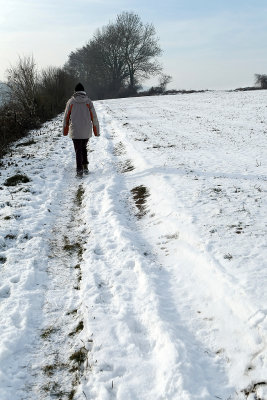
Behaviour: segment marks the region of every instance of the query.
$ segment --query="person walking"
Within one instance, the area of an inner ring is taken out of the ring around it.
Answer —
[[[99,124],[96,112],[93,103],[86,93],[82,84],[78,83],[75,88],[75,91],[72,97],[68,101],[65,110],[63,124],[63,135],[66,136],[68,135],[73,141],[76,157],[77,176],[82,177],[83,173],[88,174],[89,172],[88,167],[87,144],[92,135],[92,130],[95,136],[100,136]]]

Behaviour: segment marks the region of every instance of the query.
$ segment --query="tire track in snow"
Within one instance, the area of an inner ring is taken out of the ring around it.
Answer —
[[[102,144],[104,151],[99,148],[95,162],[99,163],[99,152],[101,152],[101,164],[109,166],[100,171],[87,189],[87,196],[90,200],[86,208],[86,214],[92,230],[91,243],[86,250],[87,268],[86,286],[82,288],[84,295],[83,303],[90,312],[86,329],[93,334],[94,340],[91,356],[92,373],[87,375],[82,388],[89,398],[96,399],[167,399],[191,399],[208,398],[213,395],[220,394],[220,387],[225,385],[226,378],[223,372],[208,355],[204,356],[205,348],[184,325],[171,292],[167,289],[171,284],[172,276],[162,269],[153,253],[151,246],[144,239],[130,213],[129,204],[129,193],[126,183],[126,176],[116,173],[116,161],[113,156],[114,146],[108,133],[104,132]],[[108,130],[107,116],[103,128]],[[116,135],[113,130],[112,139],[116,140]],[[193,376],[197,383],[191,382]],[[213,382],[208,379],[213,375]],[[217,375],[213,372],[216,367]]]
[[[262,323],[256,324],[256,330],[249,321],[254,319],[253,315],[258,315],[260,310],[253,310],[253,305],[247,302],[244,293],[238,293],[234,280],[226,274],[222,273],[223,269],[209,256],[204,254],[198,238],[194,231],[189,215],[183,214],[185,207],[181,204],[172,205],[172,200],[177,197],[173,190],[172,179],[163,177],[158,174],[154,176],[149,173],[151,165],[138,154],[131,141],[121,131],[120,125],[108,117],[108,105],[104,111],[109,128],[120,133],[117,138],[118,144],[122,147],[127,148],[129,153],[141,164],[144,170],[131,175],[128,180],[128,187],[140,177],[140,183],[147,186],[151,193],[150,204],[153,204],[152,210],[153,216],[147,226],[143,225],[146,237],[150,235],[152,242],[156,243],[157,238],[172,236],[173,228],[179,238],[177,247],[169,240],[165,240],[163,257],[155,246],[154,250],[158,255],[165,266],[166,279],[170,284],[171,289],[165,299],[167,305],[172,299],[178,316],[180,310],[184,326],[195,327],[197,334],[195,338],[208,347],[206,351],[210,356],[218,370],[227,369],[233,365],[238,368],[242,377],[242,383],[236,383],[236,376],[230,374],[230,381],[232,385],[239,388],[239,393],[236,398],[244,399],[244,393],[250,393],[254,390],[260,396],[262,386],[265,380],[258,366],[264,364],[266,345],[264,323],[267,314],[262,313]],[[157,207],[153,198],[158,199],[158,187],[163,191],[164,215],[157,215]],[[158,236],[148,227],[154,225],[153,219],[157,225],[160,221]],[[174,265],[173,260],[168,258],[168,248],[171,254],[177,253],[177,261]],[[253,350],[250,359],[245,357],[248,345]],[[223,387],[227,387],[227,378],[222,371]],[[231,349],[229,336],[235,338]],[[233,393],[234,389],[226,389],[225,393]],[[193,325],[186,314],[196,321]],[[256,369],[253,361],[256,357],[258,360]],[[214,386],[215,390],[221,386],[216,382]],[[170,196],[170,201],[164,196],[167,192]],[[161,282],[157,281],[155,287],[159,287]],[[172,213],[178,208],[178,213]],[[188,301],[183,300],[187,295]],[[118,118],[114,112],[115,119],[120,119]],[[205,375],[209,376],[208,369]],[[222,314],[226,319],[220,318]],[[182,217],[184,221],[178,221]],[[205,319],[206,325],[201,319]],[[220,345],[226,347],[220,349]],[[176,308],[179,303],[179,310]],[[236,348],[233,347],[236,342]]]

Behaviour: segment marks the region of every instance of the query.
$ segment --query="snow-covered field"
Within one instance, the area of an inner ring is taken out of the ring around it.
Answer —
[[[267,91],[249,93],[210,92],[198,94],[126,99],[95,102],[103,135],[90,141],[90,174],[81,179],[75,177],[74,153],[71,142],[61,134],[62,115],[14,145],[12,153],[5,158],[1,167],[0,186],[1,205],[0,210],[0,400],[79,399],[156,400],[267,399],[267,296],[266,292],[267,174]],[[17,174],[28,176],[29,182],[18,176],[12,187],[7,179]]]

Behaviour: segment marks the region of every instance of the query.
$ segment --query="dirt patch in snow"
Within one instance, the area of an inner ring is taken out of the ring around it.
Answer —
[[[147,208],[147,204],[146,206],[147,199],[150,195],[149,191],[148,190],[145,186],[141,185],[139,186],[137,186],[132,189],[131,190],[132,195],[136,206],[138,210],[138,212],[134,215],[136,215],[138,219],[140,219],[146,215],[148,211]]]

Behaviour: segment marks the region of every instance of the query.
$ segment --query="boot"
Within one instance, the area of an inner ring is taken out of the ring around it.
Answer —
[[[83,167],[83,173],[87,175],[89,174],[88,164],[84,164]]]

